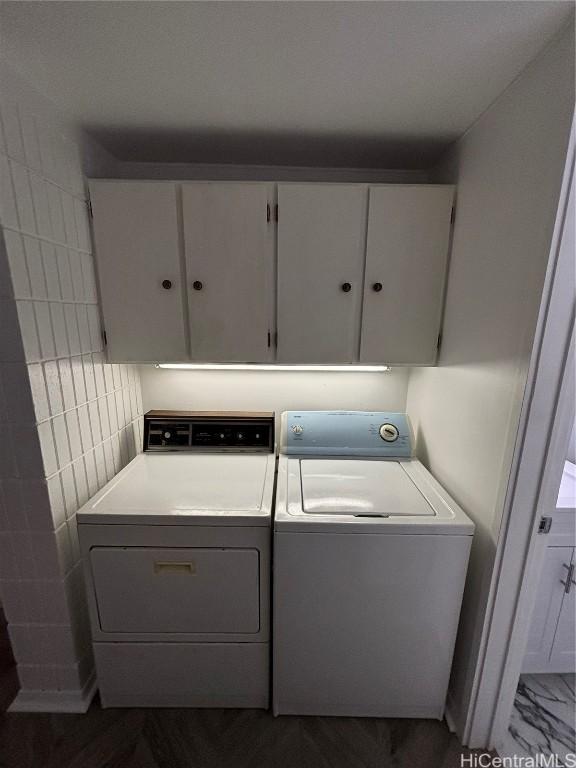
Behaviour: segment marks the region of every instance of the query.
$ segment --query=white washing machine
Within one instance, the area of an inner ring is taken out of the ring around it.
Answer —
[[[419,461],[412,457],[412,439],[405,414],[356,412],[291,412],[283,413],[274,525],[273,709],[275,714],[442,718],[474,525]]]
[[[274,414],[151,412],[144,417],[144,450],[77,513],[100,696],[103,707],[140,706],[246,707],[267,708],[269,704],[270,569],[271,515],[275,474]]]

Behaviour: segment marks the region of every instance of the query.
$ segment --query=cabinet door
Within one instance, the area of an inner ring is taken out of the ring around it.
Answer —
[[[198,361],[221,362],[262,362],[270,359],[273,330],[272,322],[274,250],[273,185],[266,184],[201,182],[183,185],[183,218],[186,261],[189,320],[192,358]]]
[[[368,227],[360,360],[366,363],[431,364],[435,362],[440,326],[448,253],[454,188],[445,186],[409,186],[395,185],[370,187]]]
[[[550,670],[559,673],[576,672],[576,585],[571,581],[568,593],[561,583],[560,588],[564,590],[560,614],[553,641],[550,659]],[[562,566],[562,581],[566,581],[568,573],[565,566],[569,564],[569,560],[564,560]],[[574,565],[574,550],[572,550],[572,562]],[[576,578],[572,573],[572,579]]]
[[[361,185],[280,184],[278,188],[278,363],[350,363],[357,359],[365,244],[367,188]]]
[[[566,579],[567,570],[563,564],[570,564],[573,551],[573,547],[547,547],[543,566],[538,587],[538,593],[533,611],[522,672],[544,672],[553,671],[549,664],[553,643],[565,593],[561,581]]]
[[[107,181],[92,181],[90,185],[96,258],[105,331],[107,335],[107,353],[109,361],[132,362],[178,361],[187,359],[186,333],[184,320],[175,186],[170,183]]]

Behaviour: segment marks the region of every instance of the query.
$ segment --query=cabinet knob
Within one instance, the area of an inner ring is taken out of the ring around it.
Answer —
[[[164,289],[169,290],[172,286],[172,280],[164,279],[161,284]]]
[[[383,287],[382,283],[378,282],[375,282],[372,286],[373,291],[375,292],[379,292],[381,291]]]
[[[342,291],[345,292],[350,292],[352,288],[352,285],[348,282],[344,282],[341,286]]]
[[[197,280],[193,282],[193,286],[194,290],[198,291],[202,290],[203,286],[203,282]]]

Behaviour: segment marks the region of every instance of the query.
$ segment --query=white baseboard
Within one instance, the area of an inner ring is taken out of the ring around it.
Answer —
[[[460,740],[460,734],[458,733],[457,722],[455,717],[454,708],[454,703],[449,691],[447,697],[445,709],[445,719],[448,726],[450,732],[456,734]]]
[[[86,713],[97,690],[96,675],[92,675],[81,691],[62,691],[28,690],[20,689],[16,697],[8,709],[9,712],[34,712],[57,713]]]
[[[445,711],[445,719],[450,732],[455,734],[456,730],[456,729],[454,721],[451,713],[448,707],[447,707]]]

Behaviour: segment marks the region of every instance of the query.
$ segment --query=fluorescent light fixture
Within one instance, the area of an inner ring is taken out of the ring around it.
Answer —
[[[244,371],[281,371],[288,372],[292,371],[339,372],[386,372],[391,370],[390,366],[384,365],[285,365],[263,364],[246,364],[240,363],[236,364],[170,363],[160,363],[155,366],[163,369],[186,370],[193,370],[200,371],[204,370],[215,371],[223,370]]]

